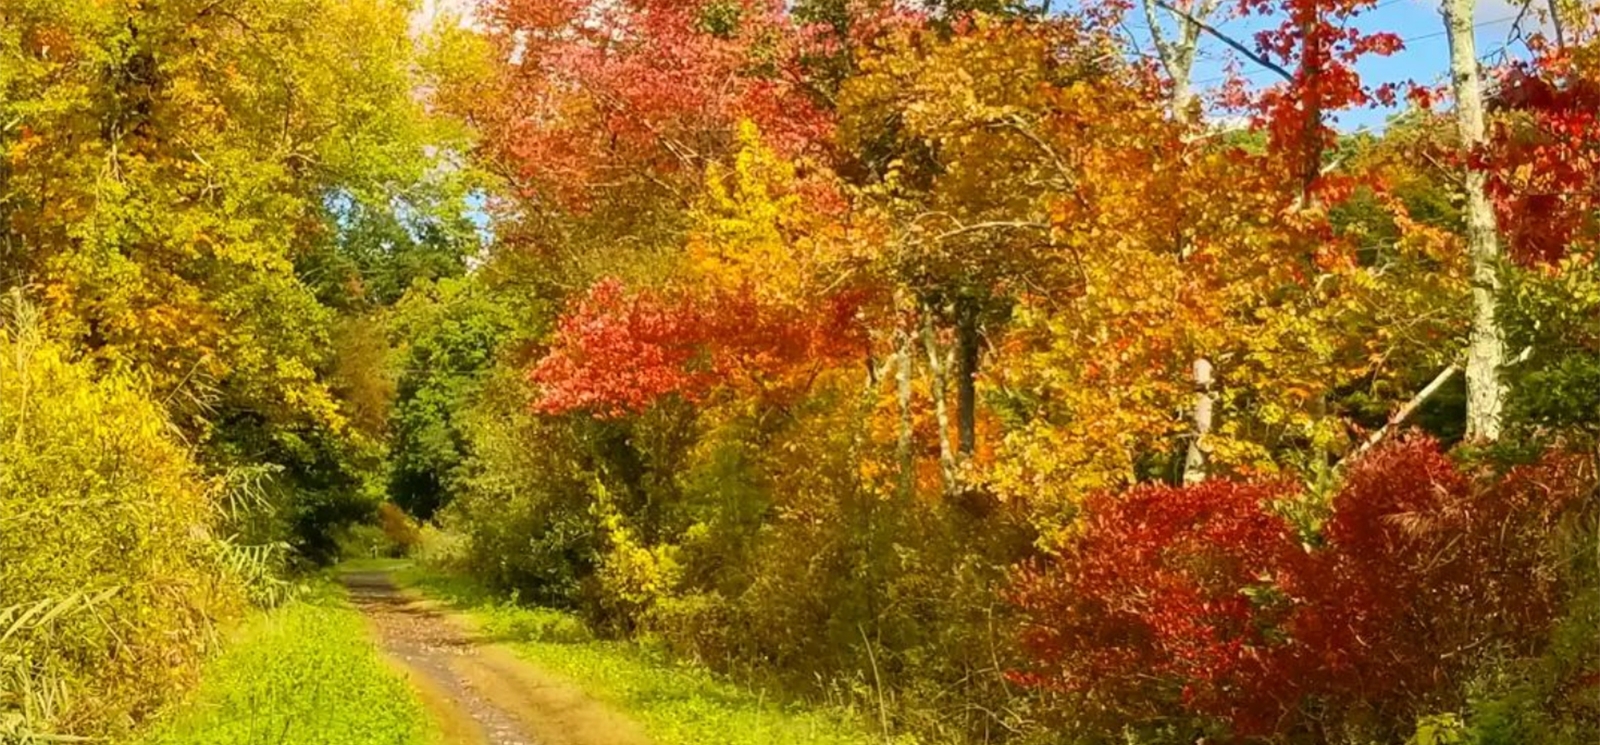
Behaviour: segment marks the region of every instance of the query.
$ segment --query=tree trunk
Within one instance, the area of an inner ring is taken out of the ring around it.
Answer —
[[[1550,21],[1558,48],[1563,50],[1566,46],[1566,18],[1568,10],[1562,0],[1547,0],[1547,5],[1550,16]]]
[[[912,431],[912,382],[914,370],[914,336],[909,329],[901,328],[896,333],[898,363],[897,368],[897,398],[900,418],[899,437],[897,451],[900,469],[900,490],[902,498],[909,498],[915,485],[914,462]]]
[[[1184,484],[1194,484],[1205,480],[1208,475],[1208,462],[1207,445],[1204,441],[1212,430],[1214,401],[1212,389],[1214,381],[1212,364],[1204,357],[1197,357],[1193,365],[1193,379],[1195,386],[1195,402],[1192,417],[1192,430],[1184,465],[1183,480]]]
[[[1156,52],[1172,83],[1170,103],[1172,114],[1179,119],[1192,116],[1190,109],[1194,98],[1190,78],[1202,29],[1199,23],[1207,20],[1220,6],[1220,0],[1202,0],[1191,5],[1187,13],[1171,10],[1161,13],[1161,0],[1141,0],[1146,20]],[[1162,14],[1171,19],[1174,25],[1175,36],[1169,37],[1161,24]]]
[[[955,482],[955,460],[950,437],[950,425],[946,400],[948,387],[947,378],[948,365],[942,360],[935,331],[934,316],[930,308],[924,315],[922,334],[928,359],[932,386],[931,395],[934,405],[940,453],[941,473],[944,491],[950,493]]]
[[[1168,38],[1162,31],[1158,11],[1162,0],[1143,0],[1144,11],[1158,55],[1172,82],[1169,106],[1174,119],[1189,120],[1198,113],[1192,106],[1194,96],[1190,80],[1201,28],[1200,23],[1206,20],[1220,6],[1220,0],[1204,0],[1192,6],[1188,15],[1170,9],[1167,14],[1176,26],[1176,37]],[[1183,481],[1187,484],[1202,482],[1208,475],[1208,461],[1205,450],[1204,438],[1212,431],[1214,400],[1211,392],[1214,382],[1211,362],[1203,357],[1196,357],[1193,366],[1193,381],[1195,392],[1191,421],[1190,437],[1183,470]],[[1180,242],[1179,253],[1186,256],[1188,248]]]
[[[957,400],[958,454],[960,463],[964,463],[971,458],[975,451],[976,441],[976,377],[979,370],[980,340],[979,327],[979,305],[974,299],[967,298],[956,301]]]
[[[1465,174],[1465,211],[1468,251],[1471,265],[1473,314],[1466,370],[1467,396],[1467,437],[1491,442],[1499,437],[1505,392],[1500,373],[1505,361],[1505,344],[1496,314],[1500,255],[1495,216],[1486,191],[1486,174],[1469,166]],[[1455,116],[1463,150],[1468,152],[1482,145],[1487,137],[1474,35],[1475,0],[1444,0],[1443,10],[1450,47],[1451,84],[1456,101]]]

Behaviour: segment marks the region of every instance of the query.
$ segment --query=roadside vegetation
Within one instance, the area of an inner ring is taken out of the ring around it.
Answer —
[[[405,703],[395,688],[361,689],[366,663],[317,645],[320,632],[353,644],[361,637],[349,613],[322,604],[269,610],[232,649],[223,630],[286,601],[291,580],[332,559],[357,525],[375,521],[387,478],[386,433],[391,382],[376,316],[415,280],[460,275],[481,243],[465,212],[477,171],[439,166],[470,143],[460,119],[434,114],[414,91],[445,71],[431,55],[452,45],[452,26],[411,29],[412,3],[389,0],[172,0],[68,3],[0,0],[0,744],[127,739],[201,683],[216,716],[244,716],[213,734],[197,723],[189,741],[316,742],[317,733],[272,734],[247,723],[249,716],[333,727],[330,741],[362,743],[362,725],[399,733],[411,725],[398,718],[340,723],[345,685],[380,719]],[[288,698],[291,680],[316,699]],[[310,644],[305,658],[292,655],[294,643]]]
[[[0,573],[0,742],[29,741],[58,733],[115,734],[159,705],[168,692],[192,684],[196,665],[212,647],[213,622],[233,614],[243,605],[242,578],[229,571],[232,548],[218,532],[212,488],[187,449],[172,434],[167,416],[129,375],[96,376],[92,367],[74,359],[63,346],[45,339],[33,307],[12,296],[0,298]]]
[[[493,593],[471,579],[405,563],[373,566],[397,569],[394,576],[402,586],[420,592],[468,615],[493,641],[504,643],[540,670],[562,677],[593,697],[611,704],[642,725],[653,742],[663,745],[882,745],[886,738],[870,729],[870,715],[837,707],[786,705],[771,695],[714,677],[702,666],[675,659],[650,642],[599,640],[574,614],[525,605]]]
[[[397,0],[0,0],[0,744],[156,738],[165,743],[425,741],[413,703],[373,656],[351,611],[320,591],[296,600],[295,585],[343,558],[413,557],[415,586],[458,602],[531,661],[634,713],[663,743],[892,743],[1040,745],[1484,745],[1585,743],[1600,722],[1600,122],[1600,1],[1535,2],[1513,18],[1479,18],[1473,0],[1440,0],[1444,29],[1395,25],[1395,0],[792,0],[469,0],[470,20],[416,15],[451,3]],[[1363,79],[1412,39],[1438,81]],[[1391,105],[1384,127],[1352,133],[1340,124]],[[1192,74],[1213,52],[1230,57],[1219,77]],[[1508,29],[1504,55],[1475,44]]]
[[[1444,91],[1361,79],[1365,63],[1402,45],[1369,2],[1145,3],[1131,21],[1171,31],[1154,47],[1132,48],[1126,4],[926,3],[626,3],[488,0],[490,65],[450,100],[480,126],[478,162],[516,188],[491,204],[495,241],[476,272],[414,287],[396,307],[397,408],[395,501],[420,521],[418,555],[514,598],[575,616],[598,640],[633,640],[783,700],[842,705],[890,736],[959,743],[1187,745],[1193,743],[1551,742],[1600,727],[1600,646],[1571,635],[1593,611],[1600,334],[1600,199],[1595,198],[1600,15],[1590,2],[1573,11],[1563,45],[1530,44],[1526,60],[1478,76],[1470,2],[1445,2],[1456,32],[1426,48],[1454,83],[1450,105],[1431,105]],[[1195,93],[1188,75],[1201,35],[1183,13],[1260,21],[1246,68],[1273,74]],[[1341,116],[1411,93],[1381,132],[1340,132]],[[535,646],[556,666],[586,657]]]
[[[345,601],[342,592],[329,585],[317,584],[311,594],[276,609],[255,614],[225,636],[222,653],[203,666],[200,687],[178,705],[156,717],[152,729],[133,741],[133,745],[259,745],[263,743],[293,743],[297,745],[438,745],[438,734],[400,672],[379,657],[360,614]]]

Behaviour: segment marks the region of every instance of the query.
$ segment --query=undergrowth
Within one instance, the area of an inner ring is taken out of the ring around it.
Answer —
[[[134,745],[432,745],[438,738],[423,709],[398,673],[381,660],[368,638],[361,616],[332,587],[317,587],[303,600],[253,617],[234,633],[223,653],[207,665],[201,687],[187,702],[166,714]]]

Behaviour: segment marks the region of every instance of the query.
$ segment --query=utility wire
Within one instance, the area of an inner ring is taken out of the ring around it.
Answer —
[[[1403,46],[1408,46],[1414,42],[1429,40],[1445,36],[1448,31],[1439,31],[1400,39]],[[1511,22],[1518,19],[1519,15],[1514,15],[1477,23],[1472,27],[1474,31],[1483,28]],[[1192,86],[1201,86],[1227,79],[1234,76],[1223,74],[1192,82]],[[1258,68],[1248,71],[1239,73],[1238,76],[1247,78],[1264,73],[1277,73],[1269,68]],[[1498,50],[1480,56],[1480,60],[1499,54],[1502,50]],[[1404,0],[1389,0],[1388,5]]]

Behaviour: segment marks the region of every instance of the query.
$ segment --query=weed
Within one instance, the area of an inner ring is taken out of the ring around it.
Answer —
[[[401,677],[381,660],[367,636],[362,617],[335,591],[325,586],[312,588],[311,597],[255,616],[236,632],[225,652],[207,666],[201,687],[192,699],[163,718],[136,745],[427,745],[436,739],[425,713]]]

